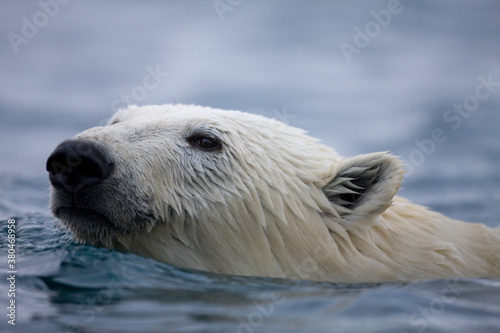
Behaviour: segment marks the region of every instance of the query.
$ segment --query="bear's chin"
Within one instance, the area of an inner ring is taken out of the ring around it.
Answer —
[[[91,209],[78,207],[59,207],[54,210],[54,215],[60,219],[66,227],[68,227],[77,240],[83,243],[101,247],[112,248],[113,240],[117,235],[127,234],[127,231],[116,226],[110,218],[101,213]]]

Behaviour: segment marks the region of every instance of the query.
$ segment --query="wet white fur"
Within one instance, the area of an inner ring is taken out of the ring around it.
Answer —
[[[457,221],[395,196],[403,177],[403,166],[392,154],[378,153],[344,158],[298,129],[274,120],[251,114],[189,105],[164,105],[160,106],[129,107],[116,113],[107,126],[94,128],[77,135],[76,139],[104,144],[117,163],[111,180],[121,185],[105,193],[115,197],[108,210],[113,224],[127,226],[136,222],[125,218],[112,218],[121,210],[145,210],[153,216],[140,231],[126,232],[101,241],[108,246],[150,257],[178,266],[226,274],[249,275],[342,282],[372,282],[460,276],[465,277],[500,276],[500,231],[482,225]],[[186,138],[200,130],[214,133],[223,143],[222,151],[206,152],[191,146]],[[372,180],[354,206],[345,205],[340,194],[356,188],[355,179],[359,176]],[[131,200],[129,190],[134,192]]]

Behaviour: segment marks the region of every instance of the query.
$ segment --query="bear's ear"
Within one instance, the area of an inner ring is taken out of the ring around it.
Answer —
[[[394,156],[384,152],[356,156],[342,161],[336,168],[336,175],[328,184],[323,187],[323,191],[341,218],[346,221],[356,221],[369,219],[373,219],[382,213],[391,205],[393,197],[397,192],[401,184],[404,173],[403,164]]]

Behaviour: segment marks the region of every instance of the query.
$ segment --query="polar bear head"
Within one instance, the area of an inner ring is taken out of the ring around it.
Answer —
[[[81,241],[96,245],[127,250],[186,267],[245,274],[244,270],[230,269],[238,263],[225,263],[224,269],[215,269],[219,261],[241,261],[251,266],[243,256],[247,255],[279,257],[281,252],[294,252],[305,247],[321,234],[326,235],[338,226],[346,227],[373,223],[390,204],[399,187],[403,172],[402,167],[395,157],[385,153],[379,153],[343,158],[302,131],[272,119],[246,113],[183,105],[139,106],[117,111],[106,126],[91,128],[60,144],[48,159],[47,166],[51,183],[51,210]]]

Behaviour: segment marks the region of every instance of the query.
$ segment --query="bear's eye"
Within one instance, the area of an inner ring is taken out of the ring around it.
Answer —
[[[210,151],[217,150],[221,148],[221,143],[216,139],[211,137],[205,136],[195,136],[188,139],[191,144],[192,145],[198,148],[206,151]]]

